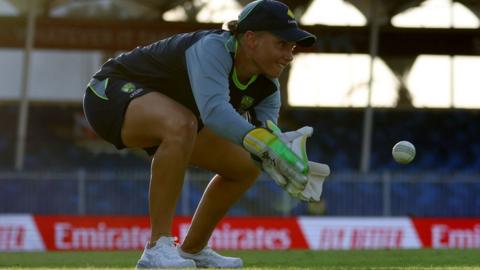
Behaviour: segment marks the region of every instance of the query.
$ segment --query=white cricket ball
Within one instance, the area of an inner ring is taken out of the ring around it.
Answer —
[[[402,164],[406,164],[411,162],[414,158],[416,154],[416,152],[415,148],[413,144],[407,141],[400,141],[393,146],[392,151],[392,155],[395,161]]]

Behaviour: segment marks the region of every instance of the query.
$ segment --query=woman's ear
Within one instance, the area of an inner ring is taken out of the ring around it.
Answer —
[[[258,43],[258,39],[256,33],[252,31],[246,31],[243,35],[242,40],[241,42],[249,48],[254,49],[256,48]]]

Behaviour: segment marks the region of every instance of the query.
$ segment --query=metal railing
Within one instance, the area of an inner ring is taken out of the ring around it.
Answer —
[[[404,174],[387,172],[366,174],[352,173],[336,173],[329,177],[325,183],[321,203],[304,203],[290,197],[264,175],[254,184],[234,206],[228,214],[237,216],[256,215],[278,215],[282,216],[299,215],[360,216],[480,216],[480,174],[458,174],[426,173]],[[135,171],[93,172],[80,169],[76,171],[60,172],[0,172],[0,213],[68,214],[89,215],[146,215],[148,210],[148,171]],[[205,188],[213,174],[193,168],[187,172],[182,193],[177,206],[177,215],[192,215]]]

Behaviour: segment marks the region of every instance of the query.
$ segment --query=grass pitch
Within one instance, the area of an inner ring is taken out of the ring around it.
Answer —
[[[374,250],[352,251],[311,251],[299,250],[277,251],[236,251],[220,252],[225,255],[239,256],[244,259],[245,269],[413,269],[462,269],[467,270],[480,269],[480,249],[467,249],[463,250],[453,249],[437,250],[425,249],[423,250]],[[66,269],[97,269],[101,268],[116,269],[133,269],[141,253],[137,252],[37,252],[10,253],[0,253],[0,268],[5,269]]]

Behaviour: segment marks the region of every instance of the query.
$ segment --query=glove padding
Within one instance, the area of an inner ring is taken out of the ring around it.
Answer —
[[[306,126],[294,131],[282,133],[279,127],[275,125],[272,121],[268,120],[266,122],[266,126],[270,131],[284,142],[288,147],[288,148],[292,149],[292,142],[297,139],[303,136],[310,137],[313,133],[313,128]],[[286,190],[288,185],[291,191],[298,190],[303,190],[306,185],[298,185],[296,179],[289,179],[283,175],[277,170],[273,164],[267,162],[262,164],[263,170],[268,173],[273,180],[280,186]],[[308,159],[300,154],[296,154],[305,161],[308,161]],[[301,151],[298,152],[301,153]]]
[[[311,136],[313,132],[313,128],[309,127],[303,127],[295,131],[291,132],[282,133],[280,129],[272,122],[268,120],[267,125],[274,133],[276,135],[283,140],[292,151],[308,162],[309,170],[307,177],[307,183],[305,188],[299,188],[286,179],[278,171],[269,172],[270,176],[292,196],[304,201],[320,201],[323,188],[323,183],[326,177],[330,175],[330,169],[328,165],[320,163],[309,161],[306,152],[306,139]],[[279,182],[279,179],[282,180],[282,176],[284,180]],[[286,185],[282,185],[281,183],[286,183]]]
[[[288,183],[292,185],[295,189],[303,190],[307,183],[307,176],[309,168],[306,160],[300,157],[295,153],[277,136],[265,128],[256,128],[247,133],[243,140],[243,145],[246,150],[261,160],[263,169],[272,176],[279,185],[284,185],[287,183],[286,179],[289,179]]]
[[[303,201],[316,202],[320,201],[321,196],[323,189],[323,183],[326,177],[330,175],[330,169],[328,165],[320,163],[309,161],[308,163],[310,168],[308,176],[308,181],[306,186],[304,190],[298,193],[295,197]],[[292,196],[294,196],[291,192]]]

